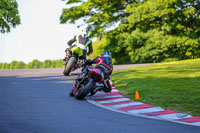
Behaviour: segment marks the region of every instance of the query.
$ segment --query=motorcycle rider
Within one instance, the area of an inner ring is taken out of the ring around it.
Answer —
[[[84,29],[83,28],[79,34],[74,36],[74,38],[72,38],[72,39],[68,41],[68,48],[65,50],[66,54],[65,59],[64,57],[63,61],[66,61],[68,57],[67,58],[67,53],[68,49],[70,52],[72,48],[76,46],[78,46],[82,49],[83,55],[83,56],[79,58],[82,59],[85,61],[86,59],[86,55],[89,55],[93,53],[92,42],[88,35],[88,31]],[[77,42],[74,44],[72,43]]]
[[[78,81],[79,82],[87,75],[88,71],[88,67],[90,67],[87,65],[91,65],[96,63],[96,66],[93,68],[100,69],[104,74],[105,80],[103,82],[104,86],[103,91],[105,92],[109,92],[113,89],[112,88],[110,81],[110,77],[112,73],[113,69],[111,54],[108,50],[104,50],[106,51],[103,51],[100,57],[99,56],[93,59],[90,59],[86,60],[86,61],[83,66],[82,72],[79,77],[75,80],[75,85]],[[73,96],[73,91],[72,92],[71,90],[70,95]]]

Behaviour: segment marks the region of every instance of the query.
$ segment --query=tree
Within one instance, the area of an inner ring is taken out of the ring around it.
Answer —
[[[0,70],[1,69],[10,69],[10,64],[8,63],[2,63]]]
[[[15,27],[20,24],[20,18],[18,10],[18,5],[16,1],[17,0],[0,0],[0,31],[1,33],[10,32],[11,27]]]
[[[52,63],[52,61],[50,60],[45,60],[43,63],[43,68],[50,68]]]
[[[56,60],[52,60],[52,64],[51,64],[50,68],[56,68]]]
[[[5,64],[1,63],[0,64],[0,69],[3,69],[3,65]]]
[[[129,55],[133,63],[150,62],[159,62],[168,58],[186,59],[193,58],[199,58],[200,56],[200,14],[199,7],[200,9],[200,4],[198,0],[147,0],[142,2],[139,4],[131,4],[127,6],[126,11],[131,14],[127,19],[127,23],[119,25],[118,29],[124,33],[119,38],[118,46],[125,48],[125,52]]]
[[[17,65],[16,67],[17,61],[12,61],[10,64],[10,69],[17,69]]]
[[[24,62],[20,61],[21,62],[17,62],[15,68],[16,69],[24,69],[26,64]]]
[[[61,58],[60,60],[56,60],[56,68],[61,68],[65,65],[63,65],[63,60]]]
[[[103,43],[106,49],[110,49],[112,51],[112,55],[117,64],[122,63],[132,63],[155,62],[160,62],[169,58],[173,58],[176,60],[188,59],[193,58],[199,58],[200,56],[200,10],[199,12],[200,5],[199,1],[195,0],[146,0],[136,3],[132,3],[126,6],[126,13],[130,15],[115,29],[111,31],[104,36],[106,41]]]
[[[190,35],[191,37],[200,34],[200,28],[199,30],[200,22],[200,14],[199,7],[200,9],[200,4],[199,0],[166,0],[147,0],[143,1],[139,4],[129,4],[126,9],[126,12],[130,14],[127,20],[128,24],[122,24],[121,27],[122,29],[126,29],[128,28],[133,30],[134,29],[139,28],[144,31],[150,30],[151,29],[155,29],[165,31],[165,33],[173,35]],[[196,34],[191,34],[194,33]]]
[[[42,68],[43,64],[42,66],[42,62],[41,62],[36,59],[34,60],[33,61],[28,63],[25,67],[26,68]]]
[[[82,19],[87,25],[87,29],[89,29],[91,34],[91,36],[95,36],[102,35],[110,28],[116,27],[119,23],[123,23],[125,17],[128,17],[128,15],[125,11],[126,6],[131,3],[137,3],[137,0],[65,0],[68,2],[65,4],[70,5],[70,8],[64,8],[61,15],[60,20],[61,23],[75,23],[77,20]],[[74,6],[72,5],[77,4]]]

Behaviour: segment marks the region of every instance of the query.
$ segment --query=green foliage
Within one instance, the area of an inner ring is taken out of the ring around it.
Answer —
[[[26,64],[24,62],[20,61],[21,62],[17,62],[15,68],[16,69],[24,69]]]
[[[104,49],[110,50],[112,54],[115,64],[136,63],[169,61],[171,59],[175,59],[180,60],[185,59],[200,58],[200,10],[200,4],[199,0],[142,0],[144,1],[136,0],[105,0],[101,1],[97,0],[71,0],[66,4],[73,4],[79,2],[76,6],[71,5],[71,7],[63,10],[62,16],[60,17],[61,23],[75,23],[76,20],[85,19],[85,23],[89,26],[87,28],[92,31],[91,36],[95,36],[102,35],[104,41],[97,45],[94,45],[97,53]],[[110,26],[113,30],[108,30]]]
[[[50,60],[45,60],[43,63],[42,67],[45,68],[51,68],[52,61]]]
[[[63,66],[63,62],[61,58],[60,60],[56,60],[56,64],[55,67],[58,68],[62,68]]]
[[[10,69],[16,69],[17,63],[17,61],[12,61],[10,65]]]
[[[70,6],[70,8],[64,8],[61,15],[60,20],[61,23],[74,23],[78,20],[81,19],[85,20],[83,21],[89,26],[87,27],[91,32],[91,36],[94,36],[103,35],[103,34],[107,28],[113,27],[115,24],[123,22],[125,16],[126,18],[127,14],[126,12],[125,14],[125,9],[128,4],[131,3],[135,3],[137,0],[90,0],[65,0],[68,2],[65,4],[70,5],[78,2],[80,3],[73,6]]]
[[[41,62],[36,59],[26,65],[26,68],[40,68],[42,66],[42,62]]]
[[[104,42],[105,42],[104,38],[100,39],[101,38],[97,38],[97,40],[92,44],[93,46],[93,53],[88,57],[86,58],[94,58],[101,55],[101,52],[104,51],[105,47]]]
[[[12,63],[0,63],[0,69],[24,69],[25,67],[25,63],[24,63],[20,61],[21,62],[15,61],[10,62]]]
[[[51,67],[49,68],[56,68],[56,61],[54,59],[51,64]]]
[[[0,69],[9,69],[10,68],[10,64],[6,63],[1,63],[0,65]]]
[[[169,58],[175,58],[179,60],[185,59],[200,58],[200,45],[199,41],[200,37],[200,31],[199,27],[200,25],[199,14],[199,10],[200,4],[195,0],[186,1],[172,0],[164,1],[166,0],[147,0],[137,4],[131,4],[127,6],[126,10],[128,13],[132,13],[127,19],[129,23],[119,25],[118,29],[124,33],[120,37],[118,41],[118,45],[126,49],[125,51],[131,59],[131,63],[156,62],[160,62]]]
[[[119,42],[120,46],[126,48],[126,53],[130,56],[132,63],[154,62],[160,62],[168,58],[176,58],[180,60],[184,59],[195,58],[199,58],[200,56],[200,52],[199,47],[200,47],[198,39],[193,39],[186,36],[181,36],[165,35],[163,31],[154,30],[150,30],[146,33],[136,29],[130,34],[125,33],[120,37]]]
[[[198,33],[200,32],[199,25],[200,27],[199,20],[199,12],[200,3],[196,0],[188,0],[184,1],[180,0],[147,0],[145,1],[144,1],[139,4],[131,4],[127,6],[126,10],[128,13],[132,13],[128,18],[128,24],[129,28],[139,28],[144,31],[146,31],[152,29],[156,29],[164,31],[168,34],[171,34],[176,35],[174,34],[183,35],[190,35],[191,37],[195,34],[192,34],[193,32]]]
[[[20,19],[18,9],[17,10],[18,6],[16,0],[0,0],[0,31],[1,33],[10,32],[10,28],[12,27],[16,27],[16,25],[20,24]]]
[[[120,44],[119,41],[120,35],[119,35],[120,33],[116,30],[114,30],[106,34],[105,39],[106,40],[104,45],[106,46],[105,49],[110,50],[111,54],[112,52],[113,63],[116,64],[125,64],[130,63],[130,56],[127,56],[127,54],[125,50],[126,48],[125,46]]]
[[[42,68],[62,68],[64,66],[63,63],[62,59],[58,59],[60,60],[46,60],[43,62],[37,60],[33,60],[33,61],[28,63],[28,64],[23,63],[25,62],[19,61],[13,61],[10,63],[0,63],[0,69],[27,69]]]
[[[164,62],[169,62],[178,61],[178,59],[176,58],[167,58],[161,61]]]
[[[9,69],[24,69],[25,67],[25,63],[24,63],[20,61],[21,62],[16,61],[12,61],[10,64]]]

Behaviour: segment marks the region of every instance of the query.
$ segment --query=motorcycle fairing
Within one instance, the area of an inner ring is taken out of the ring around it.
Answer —
[[[104,73],[99,69],[91,69],[89,72],[89,74],[94,75],[96,75],[100,76],[101,81],[104,80]]]
[[[75,48],[74,46],[71,50],[73,54],[75,52],[78,53],[78,56],[83,56],[83,53],[81,48],[77,46]]]

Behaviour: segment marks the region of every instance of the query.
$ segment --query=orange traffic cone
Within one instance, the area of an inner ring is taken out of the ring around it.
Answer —
[[[138,91],[136,91],[135,94],[135,99],[138,100],[140,99]]]

